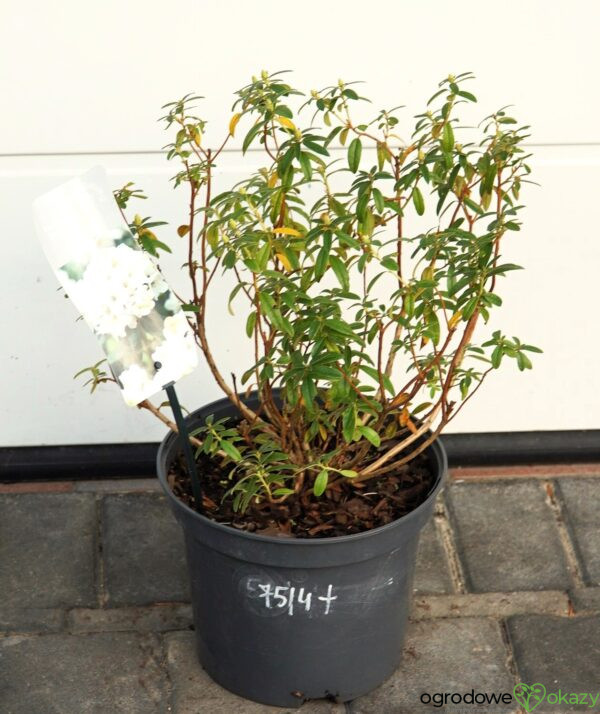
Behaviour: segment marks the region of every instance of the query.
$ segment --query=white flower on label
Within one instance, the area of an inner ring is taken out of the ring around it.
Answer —
[[[119,376],[122,387],[124,400],[130,405],[136,405],[146,397],[140,395],[147,395],[152,387],[152,379],[146,370],[135,363],[123,371]]]
[[[126,328],[134,329],[139,318],[151,313],[155,305],[155,283],[159,282],[163,292],[167,287],[148,256],[143,252],[122,244],[121,245],[100,250],[94,254],[80,280],[72,280],[68,275],[66,290],[95,332],[100,335],[109,334],[118,337],[124,337]]]
[[[172,313],[176,313],[180,311],[181,303],[175,295],[169,291],[169,294],[167,298],[164,303],[165,309]]]

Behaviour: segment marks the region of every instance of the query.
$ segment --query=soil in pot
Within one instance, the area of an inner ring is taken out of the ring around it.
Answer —
[[[212,520],[246,531],[264,535],[303,538],[343,536],[362,532],[390,523],[418,507],[427,497],[434,485],[435,476],[427,454],[423,453],[396,470],[356,485],[349,479],[340,479],[318,499],[310,491],[291,496],[281,503],[269,503],[265,498],[258,503],[252,502],[244,513],[234,511],[231,498],[226,495],[232,484],[228,478],[229,466],[224,468],[215,460],[201,453],[197,460],[198,472],[201,476],[204,498],[204,514]],[[168,476],[168,482],[175,496],[196,511],[190,480],[183,457],[180,453],[171,466]]]

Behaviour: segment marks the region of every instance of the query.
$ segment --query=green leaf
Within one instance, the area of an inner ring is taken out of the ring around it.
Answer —
[[[515,264],[502,264],[504,265],[497,266],[488,271],[488,276],[490,276],[498,274],[502,274],[509,271],[515,270],[519,270],[524,269],[520,266]]]
[[[358,472],[351,470],[347,469],[343,469],[339,471],[339,473],[348,478],[354,478],[358,476]]]
[[[342,424],[343,428],[343,436],[345,441],[349,443],[353,441],[356,427],[356,413],[354,405],[349,406],[343,414]]]
[[[385,203],[384,198],[381,192],[378,188],[373,188],[373,199],[376,207],[379,213],[383,213],[385,209]]]
[[[492,351],[491,361],[492,365],[496,370],[500,366],[503,355],[502,347],[498,346]]]
[[[242,147],[242,152],[245,153],[249,147],[251,143],[256,136],[261,130],[263,126],[262,123],[257,123],[249,131],[244,139]]]
[[[470,198],[464,198],[463,201],[466,206],[479,215],[483,215],[484,211],[482,207]]]
[[[267,266],[270,255],[271,247],[267,240],[256,253],[255,256],[255,260],[257,267],[257,272],[261,272],[265,270]]]
[[[358,432],[368,440],[373,446],[378,447],[380,446],[381,440],[379,434],[370,427],[358,424],[357,428]]]
[[[477,102],[477,100],[475,96],[469,92],[468,92],[464,90],[458,90],[457,95],[462,97],[472,102]]]
[[[412,194],[413,204],[418,215],[423,215],[425,211],[425,206],[423,197],[421,191],[416,185]]]
[[[532,368],[532,364],[529,358],[522,352],[517,352],[517,363],[519,370],[523,371],[523,370]]]
[[[312,165],[308,154],[304,152],[301,152],[299,160],[302,172],[306,180],[310,181],[312,177]]]
[[[361,158],[362,150],[362,145],[360,140],[357,136],[350,144],[348,150],[348,163],[350,170],[354,173],[356,173],[359,167]]]
[[[449,152],[453,150],[454,144],[454,136],[452,127],[450,122],[446,122],[443,129],[442,138],[441,142],[442,148],[445,152]]]
[[[276,307],[272,297],[267,293],[261,292],[259,296],[260,305],[263,311],[271,323],[279,330],[289,335],[289,336],[293,335],[293,329],[289,321],[284,318],[281,313]]]
[[[352,329],[351,327],[341,320],[337,318],[331,318],[326,320],[325,321],[325,325],[331,330],[340,334],[344,336],[351,337],[356,337],[356,333]]]
[[[272,491],[273,495],[277,497],[291,495],[295,493],[293,489],[285,488],[279,488]]]
[[[248,316],[246,323],[246,333],[248,337],[251,337],[253,334],[256,322],[256,312],[251,312]]]
[[[433,309],[427,309],[424,315],[426,322],[426,327],[424,334],[430,338],[435,345],[439,344],[440,334],[440,324],[437,315]]]
[[[306,409],[310,412],[314,411],[314,407],[313,402],[317,395],[317,389],[315,384],[312,379],[307,377],[303,381],[301,387],[301,391],[304,402]]]
[[[324,469],[319,472],[316,478],[313,487],[313,492],[315,496],[320,497],[325,491],[327,487],[328,481],[328,471]]]
[[[332,241],[331,234],[326,234],[323,241],[323,245],[317,256],[315,264],[315,280],[320,281],[324,274],[329,264],[329,258]]]
[[[360,369],[371,377],[379,384],[379,372],[374,368],[367,365],[361,365]],[[395,390],[390,378],[384,373],[381,374],[383,383],[385,390],[391,394],[395,394]]]
[[[327,150],[319,144],[313,141],[305,139],[303,143],[306,148],[320,155],[329,156],[329,154]]]
[[[346,267],[344,263],[341,259],[336,256],[330,256],[329,262],[341,286],[344,291],[348,291],[350,287],[350,280],[348,272]]]
[[[381,260],[381,265],[387,269],[392,271],[396,274],[398,271],[398,265],[397,260],[389,256]]]
[[[242,456],[238,449],[230,442],[223,440],[219,443],[221,448],[233,461],[238,462],[242,460]]]

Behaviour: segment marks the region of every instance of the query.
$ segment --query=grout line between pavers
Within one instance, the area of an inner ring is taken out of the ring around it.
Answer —
[[[167,712],[175,712],[174,687],[170,671],[168,657],[168,648],[166,640],[165,633],[161,633],[157,633],[159,638],[161,650],[161,665],[165,674],[165,676],[167,687]]]
[[[505,648],[506,660],[506,665],[508,670],[514,681],[515,685],[522,681],[520,675],[517,661],[512,644],[510,633],[506,619],[500,619],[498,623],[500,631],[501,638]]]
[[[96,516],[95,561],[95,569],[96,589],[99,609],[105,607],[108,600],[105,585],[105,570],[104,547],[104,541],[103,537],[104,533],[104,500],[102,495],[96,495],[95,500]]]
[[[444,496],[442,495],[436,504],[434,515],[434,521],[445,553],[451,580],[454,590],[456,594],[464,594],[468,592],[466,585],[466,580],[463,566],[458,551],[455,538],[455,533],[451,523],[450,516]]]
[[[552,480],[544,480],[541,485],[544,489],[545,495],[545,501],[552,512],[554,517],[563,551],[568,572],[574,588],[582,588],[586,586],[582,562],[578,556],[574,539],[567,525],[564,505],[562,502],[558,491],[556,482]]]

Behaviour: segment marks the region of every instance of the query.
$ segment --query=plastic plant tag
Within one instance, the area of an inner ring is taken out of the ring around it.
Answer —
[[[178,299],[174,296],[150,256],[141,249],[122,217],[108,183],[104,169],[97,167],[80,176],[70,180],[36,199],[34,203],[34,220],[39,237],[48,260],[64,289],[100,342],[112,372],[120,387],[126,403],[133,406],[161,390],[164,386],[191,372],[197,366],[197,351],[192,331]]]

